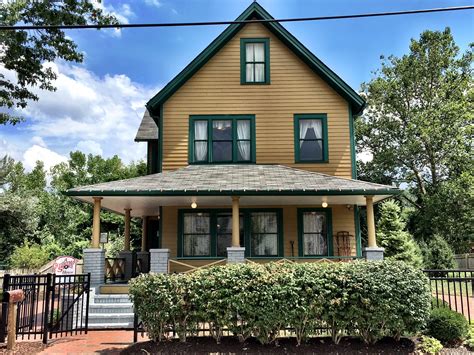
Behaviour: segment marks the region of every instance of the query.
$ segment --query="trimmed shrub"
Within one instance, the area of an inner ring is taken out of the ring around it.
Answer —
[[[416,347],[416,352],[414,353],[421,354],[427,354],[434,355],[439,353],[443,348],[443,346],[440,341],[432,337],[426,336],[421,336],[421,338],[419,342]]]
[[[253,336],[263,344],[276,342],[281,330],[288,328],[294,330],[298,344],[316,333],[317,328],[329,328],[336,343],[346,334],[361,336],[366,343],[373,343],[383,336],[393,336],[398,338],[403,334],[414,334],[424,327],[428,318],[431,300],[427,279],[421,271],[413,269],[404,262],[386,261],[380,262],[323,263],[315,264],[308,263],[296,264],[291,263],[241,264],[214,267],[197,271],[190,275],[143,275],[130,282],[130,294],[137,313],[144,323],[151,339],[162,341],[173,328],[178,332],[182,341],[186,340],[186,334],[190,334],[198,323],[209,325],[211,335],[219,342],[226,329],[243,341]]]
[[[427,327],[427,334],[437,339],[446,344],[455,344],[461,342],[467,337],[469,330],[469,323],[463,315],[448,308],[434,308],[431,312]]]

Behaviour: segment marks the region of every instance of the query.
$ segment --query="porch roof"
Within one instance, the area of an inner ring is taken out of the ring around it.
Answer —
[[[175,205],[188,205],[199,197],[199,205],[229,205],[229,196],[241,196],[241,204],[257,205],[272,204],[317,204],[324,200],[331,204],[352,204],[365,205],[364,195],[373,195],[376,202],[398,193],[399,189],[389,186],[344,178],[277,165],[235,164],[223,165],[192,165],[176,170],[129,179],[78,187],[68,190],[65,194],[90,203],[95,195],[104,197],[103,207],[122,212],[124,208],[135,208],[136,216],[138,205],[144,205],[140,209],[153,205],[156,212],[156,206]]]

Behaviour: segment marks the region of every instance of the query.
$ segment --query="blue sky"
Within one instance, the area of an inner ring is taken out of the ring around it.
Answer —
[[[107,156],[117,154],[127,161],[145,158],[145,144],[134,143],[133,139],[147,100],[170,80],[219,34],[226,26],[214,27],[126,29],[121,31],[73,30],[67,32],[85,54],[85,62],[79,65],[58,62],[49,64],[58,72],[57,91],[53,93],[39,92],[40,100],[19,113],[27,117],[27,122],[14,126],[0,126],[0,156],[6,153],[22,161],[29,170],[37,159],[43,159],[48,167],[65,159],[70,151],[76,149]],[[362,82],[371,80],[372,72],[380,66],[380,55],[401,55],[407,52],[410,39],[415,38],[425,29],[441,30],[449,26],[458,45],[464,50],[474,39],[474,10],[465,11],[372,18],[314,22],[285,23],[284,26],[350,85],[357,90]],[[116,14],[120,21],[129,23],[144,22],[175,22],[233,20],[250,4],[252,0],[116,0],[104,0],[101,6],[107,11]],[[291,0],[259,0],[260,4],[276,18],[283,18],[391,11],[452,6],[473,5],[474,1],[458,0]]]

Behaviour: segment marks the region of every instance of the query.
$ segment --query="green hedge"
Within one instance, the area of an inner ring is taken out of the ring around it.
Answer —
[[[454,344],[462,342],[468,336],[469,330],[469,324],[465,317],[461,314],[448,308],[434,308],[431,313],[427,326],[427,334],[446,344]]]
[[[252,264],[240,264],[214,267],[197,271],[191,274],[145,274],[130,282],[130,295],[137,313],[143,322],[151,339],[162,341],[173,330],[178,333],[181,341],[186,341],[186,336],[194,334],[198,324],[208,324],[213,337],[219,342],[226,328],[242,341],[250,337],[255,337],[263,344],[273,343],[283,329],[291,328],[295,333],[298,344],[314,334],[318,328],[328,327],[336,344],[346,334],[359,336],[367,343],[373,343],[384,336],[399,337],[404,334],[413,334],[423,328],[430,313],[431,298],[427,280],[422,272],[414,269],[402,262],[385,261],[381,262],[366,262],[303,264],[284,263]]]

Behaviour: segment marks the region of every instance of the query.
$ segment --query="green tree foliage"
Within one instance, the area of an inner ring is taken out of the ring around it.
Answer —
[[[432,239],[422,244],[423,257],[424,261],[424,267],[427,269],[437,270],[452,269],[456,267],[456,263],[454,259],[454,255],[452,249],[445,239],[438,235],[435,235]]]
[[[36,244],[30,245],[27,241],[23,245],[15,248],[10,258],[10,263],[13,268],[17,268],[34,269],[42,266],[49,261],[49,256],[47,252],[40,245]]]
[[[59,59],[74,62],[82,62],[84,54],[78,50],[76,43],[61,30],[57,29],[44,29],[31,31],[21,30],[0,32],[0,44],[2,48],[1,64],[8,70],[16,72],[16,80],[13,81],[0,73],[0,108],[25,108],[29,100],[38,100],[38,96],[30,88],[35,87],[51,91],[55,90],[53,83],[57,76],[50,66],[43,64]],[[9,1],[0,6],[0,23],[9,27],[20,23],[27,25],[70,25],[93,24],[114,24],[118,23],[114,16],[105,14],[90,1],[63,0],[65,1]],[[3,111],[0,115],[0,124],[11,123],[16,123],[21,119]]]
[[[472,148],[474,113],[473,57],[472,46],[464,53],[460,53],[448,28],[443,31],[424,31],[419,39],[411,41],[409,53],[400,57],[392,56],[382,59],[381,69],[375,72],[376,77],[362,86],[368,105],[363,117],[356,121],[356,129],[358,150],[373,153],[373,160],[367,164],[359,163],[360,178],[385,183],[403,183],[408,186],[407,193],[402,198],[415,209],[409,225],[416,238],[423,240],[429,238],[436,232],[444,236],[451,244],[463,249],[474,234],[474,221],[472,212],[474,164]],[[462,223],[452,223],[459,219]]]
[[[70,187],[146,175],[146,166],[144,162],[133,163],[126,165],[116,156],[106,159],[99,156],[87,155],[80,152],[72,152],[67,163],[62,163],[52,168],[47,179],[48,172],[44,171],[44,166],[40,161],[31,172],[25,172],[21,163],[5,158],[1,161],[9,162],[0,166],[0,176],[4,176],[0,192],[0,260],[7,260],[15,248],[22,245],[25,240],[32,245],[39,244],[51,259],[61,254],[67,254],[77,257],[81,257],[83,248],[89,246],[92,230],[92,207],[66,196],[62,193]],[[104,232],[111,232],[120,237],[124,231],[124,224],[123,217],[112,213],[103,211],[101,215],[101,227]],[[132,245],[137,243],[141,234],[141,223],[132,219],[131,232]],[[52,182],[47,187],[47,180]]]
[[[404,261],[415,267],[420,267],[423,261],[420,248],[411,235],[406,230],[406,224],[401,215],[401,208],[397,202],[389,200],[383,203],[380,208],[380,218],[377,224],[377,239],[380,246],[385,248],[385,256],[389,259]]]

